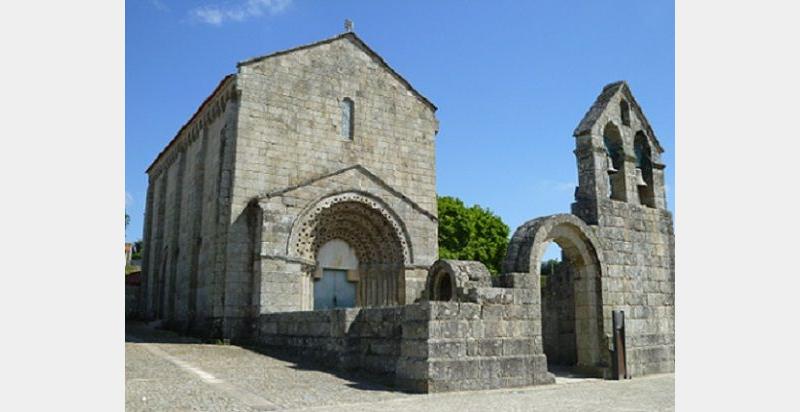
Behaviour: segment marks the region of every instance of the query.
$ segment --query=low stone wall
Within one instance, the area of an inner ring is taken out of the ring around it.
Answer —
[[[356,308],[263,314],[259,318],[256,340],[258,344],[284,349],[304,357],[312,358],[328,367],[344,370],[361,370],[373,373],[394,375],[400,351],[402,332],[402,317],[403,307],[388,307],[384,308]]]
[[[418,307],[420,321],[405,326],[414,326],[404,331],[401,365],[415,358],[424,361],[419,368],[398,367],[398,386],[423,392],[436,392],[514,387],[553,383],[555,378],[547,372],[546,358],[542,350],[541,329],[538,307],[524,301],[531,297],[522,290],[504,290],[505,295],[513,299],[515,303],[431,302]],[[417,341],[405,340],[416,337]]]
[[[553,382],[553,376],[547,372],[541,339],[541,324],[534,296],[530,291],[518,289],[486,288],[484,295],[493,297],[492,303],[424,302],[404,306],[383,308],[361,308],[264,314],[259,317],[257,340],[259,344],[280,348],[317,361],[328,367],[344,370],[358,370],[377,374],[392,381],[398,388],[418,392],[434,392],[523,386]]]

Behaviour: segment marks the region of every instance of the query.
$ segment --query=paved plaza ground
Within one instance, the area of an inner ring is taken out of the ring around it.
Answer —
[[[557,384],[522,388],[435,394],[413,394],[401,392],[379,384],[367,377],[350,376],[315,368],[295,359],[277,355],[270,356],[245,348],[233,345],[203,344],[196,340],[149,328],[142,324],[126,324],[126,411],[251,411],[270,410],[295,411],[522,411],[674,411],[674,375],[656,375],[624,381],[608,381],[592,379],[557,378]]]

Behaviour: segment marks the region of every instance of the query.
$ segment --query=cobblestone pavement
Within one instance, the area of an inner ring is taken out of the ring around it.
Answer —
[[[367,411],[406,411],[410,410],[463,411],[505,410],[514,411],[674,411],[674,375],[660,375],[619,382],[598,380],[558,379],[558,384],[523,388],[425,395],[399,392],[364,379],[306,367],[292,361],[266,355],[237,346],[206,344],[166,332],[153,330],[140,324],[126,325],[126,411],[258,411],[262,410]]]

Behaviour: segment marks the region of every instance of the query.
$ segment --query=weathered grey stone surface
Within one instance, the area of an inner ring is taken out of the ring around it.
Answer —
[[[125,411],[195,410],[200,411],[257,411],[262,410],[303,411],[486,411],[490,410],[529,411],[670,411],[674,409],[674,376],[670,374],[623,381],[583,380],[576,384],[557,376],[558,384],[523,388],[428,394],[407,393],[378,383],[371,377],[362,377],[319,370],[301,359],[269,356],[234,345],[211,345],[172,336],[168,332],[147,330],[126,324],[125,365]]]
[[[625,82],[617,82],[606,86],[595,104],[576,130],[576,154],[579,170],[579,185],[576,191],[576,201],[572,206],[573,213],[590,224],[604,263],[601,275],[603,326],[606,336],[611,334],[611,310],[624,310],[626,317],[626,343],[628,350],[628,368],[632,376],[674,371],[674,236],[672,216],[666,208],[666,198],[664,182],[664,167],[660,155],[663,151],[642,111]],[[623,168],[617,173],[624,177],[624,200],[609,199],[607,163],[603,148],[603,135],[615,127],[622,140]],[[622,101],[628,102],[630,108],[629,125],[622,121]],[[637,169],[643,169],[646,186],[637,186]],[[639,155],[643,153],[647,160],[641,168],[637,166]]]
[[[351,244],[359,260],[359,268],[351,274],[357,285],[358,306],[390,306],[416,301],[423,291],[427,267],[438,257],[434,154],[434,141],[438,128],[434,106],[351,32],[330,39],[239,63],[237,73],[226,77],[147,170],[150,182],[146,210],[144,279],[142,317],[163,319],[175,327],[211,336],[244,337],[250,333],[252,320],[262,313],[313,309],[313,284],[317,251],[326,240],[341,239]],[[352,138],[341,135],[343,100],[352,101]]]
[[[138,298],[140,315],[195,334],[288,349],[335,369],[364,371],[387,377],[396,387],[425,392],[483,389],[553,383],[547,361],[566,363],[587,374],[609,377],[613,346],[611,311],[625,311],[628,373],[632,376],[674,371],[674,240],[672,216],[666,209],[662,148],[625,82],[607,85],[575,131],[578,184],[571,212],[532,219],[514,231],[500,275],[493,278],[480,262],[438,260],[434,151],[437,109],[352,33],[348,33],[320,42],[239,63],[237,73],[226,77],[148,169],[143,287]],[[346,270],[346,281],[353,285],[356,308],[314,311],[314,285],[325,269]],[[549,242],[557,242],[563,250],[563,266],[542,292],[539,265]]]
[[[577,350],[576,345],[577,337],[575,331],[575,307],[574,303],[576,273],[570,264],[560,263],[554,267],[551,273],[542,273],[542,279],[547,279],[546,284],[542,283],[541,290],[542,333],[543,347],[549,361],[556,364],[568,365],[577,363]]]
[[[365,371],[391,378],[387,383],[408,391],[433,392],[532,385],[553,382],[553,376],[547,372],[546,360],[541,348],[539,311],[533,303],[502,303],[440,302],[426,301],[420,303],[388,308],[364,308],[264,314],[260,316],[258,332],[254,340],[256,344],[287,349],[304,357],[317,359],[320,364],[339,369]]]
[[[482,262],[442,259],[434,263],[429,270],[426,282],[426,290],[422,297],[432,300],[441,301],[478,302],[479,296],[479,290],[483,290],[492,286],[491,274]]]

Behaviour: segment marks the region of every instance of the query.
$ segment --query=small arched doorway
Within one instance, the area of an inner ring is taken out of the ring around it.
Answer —
[[[587,257],[586,245],[580,245],[581,239],[575,236],[574,229],[568,226],[557,228],[554,232],[566,232],[567,236],[555,234],[547,245],[557,245],[556,249],[560,249],[560,259],[556,262],[539,259],[538,267],[540,278],[543,350],[548,360],[548,367],[551,371],[564,370],[573,373],[603,376],[599,368],[605,366],[601,332],[602,326],[602,317],[599,273],[596,261]]]
[[[575,301],[575,275],[574,265],[565,254],[557,242],[549,242],[548,246],[540,264],[540,277],[542,336],[543,350],[547,357],[548,368],[552,369],[556,367],[571,367],[577,365]]]
[[[602,377],[608,364],[608,351],[604,344],[601,284],[601,264],[595,246],[596,242],[590,228],[574,215],[561,214],[531,220],[516,230],[509,246],[509,253],[504,264],[504,270],[508,272],[527,272],[534,276],[532,285],[540,295],[540,312],[542,340],[542,352],[548,357],[548,369],[555,372],[566,369],[573,373]],[[545,258],[547,249],[553,243],[561,249],[559,263],[548,263]]]

